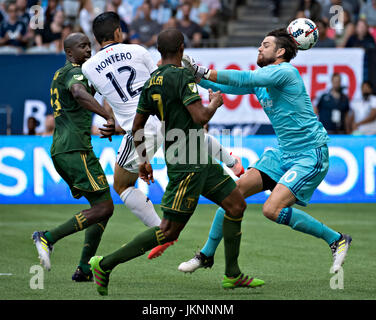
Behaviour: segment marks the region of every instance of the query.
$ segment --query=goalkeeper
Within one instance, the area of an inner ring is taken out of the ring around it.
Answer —
[[[183,56],[183,64],[192,71],[197,81],[203,87],[231,94],[255,94],[270,120],[277,137],[279,148],[266,150],[261,157],[237,182],[238,187],[245,198],[266,190],[272,190],[271,194],[263,206],[263,215],[278,224],[286,225],[297,231],[312,235],[323,240],[330,246],[333,257],[332,272],[337,272],[343,263],[352,239],[349,235],[342,234],[330,228],[303,211],[292,206],[296,204],[307,206],[314,192],[326,175],[329,167],[328,134],[313,112],[313,108],[302,79],[297,69],[291,65],[290,61],[296,56],[298,48],[284,28],[268,33],[259,47],[257,63],[260,68],[255,71],[240,71],[230,70],[222,71],[210,70],[196,64],[193,59],[188,56]],[[192,272],[201,267],[211,267],[214,262],[214,253],[222,238],[223,209],[219,208],[214,219],[207,242],[200,252],[189,261],[181,263],[178,269],[184,272]]]

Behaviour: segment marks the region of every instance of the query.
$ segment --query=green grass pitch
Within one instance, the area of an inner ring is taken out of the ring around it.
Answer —
[[[239,262],[243,272],[262,279],[266,282],[264,287],[256,289],[239,289],[227,291],[223,290],[220,285],[224,269],[223,241],[219,246],[215,258],[215,263],[212,269],[201,269],[192,274],[183,274],[176,269],[179,263],[191,258],[195,251],[199,250],[206,240],[216,208],[214,205],[199,205],[195,213],[181,234],[178,242],[157,259],[148,260],[146,254],[116,268],[111,276],[108,297],[99,297],[93,283],[73,283],[70,278],[79,260],[83,238],[83,232],[72,235],[58,242],[52,255],[52,270],[44,273],[43,289],[30,289],[30,281],[34,274],[29,272],[33,265],[39,265],[36,250],[30,237],[34,230],[47,230],[65,221],[73,215],[86,207],[79,205],[0,205],[1,248],[0,271],[0,300],[43,300],[47,299],[62,300],[96,299],[137,300],[273,300],[277,299],[302,300],[334,300],[338,299],[367,300],[376,298],[376,254],[375,250],[376,236],[376,204],[312,204],[305,211],[334,229],[352,235],[353,241],[343,269],[343,289],[332,289],[330,285],[333,276],[330,272],[332,260],[330,249],[324,241],[292,230],[286,226],[281,226],[266,219],[262,214],[260,205],[248,205],[242,227],[243,234]],[[144,230],[145,226],[122,205],[116,205],[114,214],[107,227],[97,254],[104,255],[112,252]]]

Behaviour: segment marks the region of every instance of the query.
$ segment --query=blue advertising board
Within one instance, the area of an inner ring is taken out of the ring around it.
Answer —
[[[77,200],[73,198],[67,185],[61,178],[54,169],[49,150],[52,142],[52,137],[32,136],[0,136],[0,204],[69,204],[88,203],[84,198]],[[332,136],[329,146],[330,158],[330,168],[326,177],[312,197],[311,203],[338,203],[361,202],[376,202],[376,136]],[[250,136],[246,137],[223,136],[217,137],[221,144],[242,157],[244,168],[256,161],[267,147],[277,147],[276,136]],[[121,203],[119,196],[113,191],[113,174],[117,151],[123,137],[115,136],[112,142],[94,136],[92,140],[94,151],[100,160],[110,184],[113,197],[115,203]],[[149,186],[143,182],[138,181],[138,187],[142,189],[155,204],[159,204],[168,181],[162,150],[160,149],[154,158],[153,163],[155,183]],[[247,203],[262,203],[268,198],[268,192],[262,192],[247,199]],[[201,196],[200,203],[211,203]]]

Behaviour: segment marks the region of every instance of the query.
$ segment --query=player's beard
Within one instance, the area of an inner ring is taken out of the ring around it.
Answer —
[[[259,67],[263,67],[269,65],[269,64],[273,64],[276,60],[276,57],[270,57],[266,58],[265,56],[260,57],[262,56],[258,55],[257,64]]]

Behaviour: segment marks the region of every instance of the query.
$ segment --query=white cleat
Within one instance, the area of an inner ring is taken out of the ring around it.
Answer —
[[[335,273],[339,271],[339,270],[343,264],[349,248],[352,241],[351,235],[341,234],[341,238],[332,244],[330,247],[332,251],[333,259],[332,271]]]
[[[179,265],[178,270],[182,272],[189,273],[187,272],[191,273],[195,271],[200,268],[210,268],[213,266],[214,262],[214,257],[207,257],[203,254],[201,252],[196,254],[193,258],[186,262],[183,262]]]
[[[50,256],[53,250],[53,247],[44,236],[44,232],[39,231],[35,231],[32,236],[32,238],[35,244],[39,257],[41,265],[47,270],[50,271],[51,267],[51,265]]]

